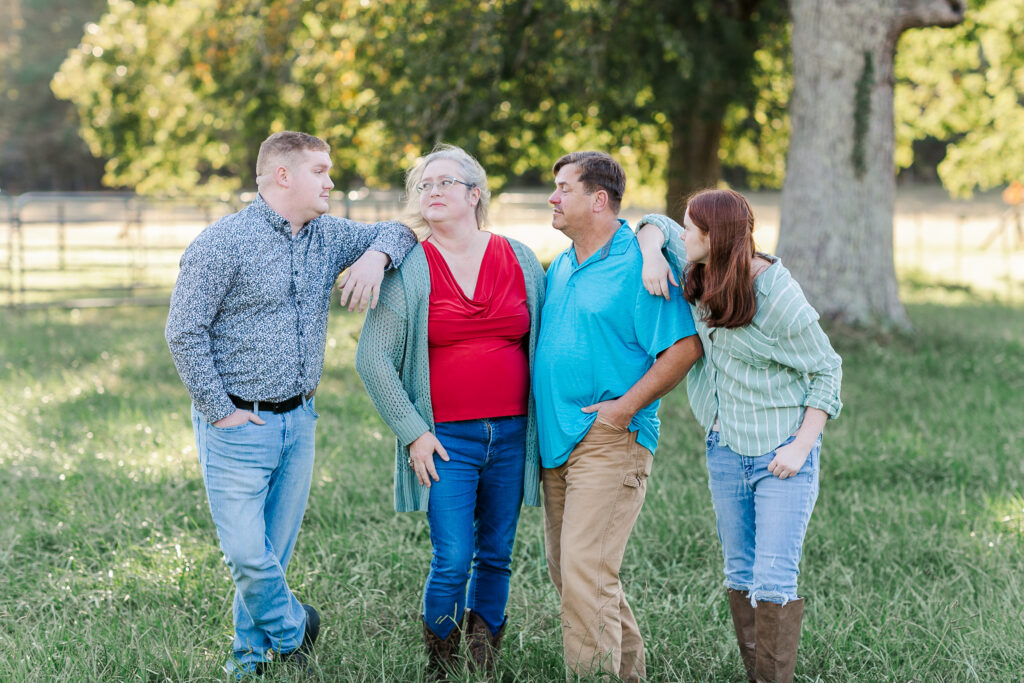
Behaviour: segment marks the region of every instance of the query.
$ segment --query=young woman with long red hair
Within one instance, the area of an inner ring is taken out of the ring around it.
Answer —
[[[817,497],[822,429],[828,419],[840,415],[841,361],[818,323],[818,315],[805,298],[799,286],[778,258],[755,251],[753,236],[754,216],[747,199],[732,190],[704,190],[689,198],[682,227],[665,216],[653,215],[641,219],[638,236],[645,261],[643,275],[645,287],[653,294],[669,298],[675,281],[670,264],[683,276],[682,296],[690,303],[704,352],[687,376],[688,395],[695,416],[705,430],[709,482],[724,559],[725,586],[741,655],[749,681],[792,681],[804,604],[796,590],[804,535]]]

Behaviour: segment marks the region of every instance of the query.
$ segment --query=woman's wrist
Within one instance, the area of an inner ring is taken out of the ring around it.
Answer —
[[[641,251],[649,253],[655,251],[660,251],[664,244],[664,237],[660,230],[657,226],[650,224],[645,224],[637,231],[637,238]]]

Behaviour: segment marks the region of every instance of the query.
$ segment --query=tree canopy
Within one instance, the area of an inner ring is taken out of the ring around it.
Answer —
[[[81,40],[83,23],[100,16],[106,3],[102,0],[5,0],[0,5],[0,120],[0,189],[6,192],[19,192],[35,189],[95,189],[99,184],[103,165],[92,157],[79,136],[79,122],[72,103],[56,99],[50,89],[50,80],[64,57],[64,52]]]
[[[985,190],[1024,179],[1024,63],[1024,4],[1017,0],[987,0],[975,3],[962,24],[952,29],[928,29],[907,33],[899,43],[896,64],[897,163],[904,168],[913,162],[913,141],[929,136],[947,143],[945,157],[937,167],[944,186],[955,196],[968,196],[976,189]]]
[[[249,177],[256,146],[268,132],[286,128],[310,130],[331,141],[342,182],[355,177],[374,183],[395,183],[397,167],[442,140],[462,145],[480,157],[499,185],[509,177],[534,176],[567,148],[598,147],[613,151],[638,183],[665,189],[665,178],[686,174],[691,185],[712,183],[718,178],[718,146],[727,107],[734,101],[751,101],[757,92],[750,77],[759,40],[785,26],[780,0],[698,0],[691,3],[594,0],[403,1],[376,4],[362,0],[269,0],[195,0],[152,3],[111,0],[107,14],[88,31],[52,81],[55,93],[74,102],[83,118],[82,133],[94,154],[107,157],[106,181],[148,192],[232,190]]]
[[[728,181],[755,187],[781,186],[790,126],[787,110],[792,89],[789,25],[782,0],[617,0],[374,1],[364,0],[169,0],[165,2],[111,1],[103,18],[90,25],[52,81],[54,93],[73,102],[81,120],[80,132],[94,155],[106,159],[105,183],[155,193],[226,192],[249,184],[257,145],[270,132],[287,128],[308,130],[331,141],[340,187],[359,179],[374,185],[397,185],[403,166],[441,140],[461,145],[480,157],[498,187],[512,179],[537,180],[563,150],[588,147],[609,150],[625,164],[633,188],[647,188],[640,201],[674,203],[685,191],[717,182],[724,170]],[[1024,122],[1023,8],[1014,0],[986,0],[968,13],[967,22],[952,31],[909,31],[900,42],[896,63],[897,165],[914,164],[912,142],[926,137],[949,143],[938,173],[955,194],[996,186],[1021,174],[1024,140],[1014,133]],[[17,0],[39,6],[60,0]]]

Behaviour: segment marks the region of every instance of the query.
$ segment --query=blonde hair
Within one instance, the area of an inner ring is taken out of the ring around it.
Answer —
[[[297,154],[304,151],[325,152],[330,154],[330,147],[325,141],[319,138],[305,133],[290,131],[281,131],[268,137],[260,146],[256,163],[256,173],[257,179],[274,172],[274,166],[278,163],[288,164],[293,163]]]
[[[413,167],[407,172],[405,181],[406,201],[406,214],[403,221],[421,235],[429,234],[429,225],[421,214],[419,193],[416,188],[423,176],[424,171],[431,162],[442,160],[449,160],[458,164],[464,181],[479,189],[481,193],[475,209],[475,215],[478,229],[482,229],[486,224],[491,193],[488,188],[486,173],[482,166],[474,157],[458,146],[440,143],[428,155],[421,157]],[[472,188],[466,188],[467,192]]]

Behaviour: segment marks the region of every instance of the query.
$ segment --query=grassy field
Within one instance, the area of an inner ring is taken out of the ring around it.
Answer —
[[[905,292],[916,331],[913,337],[881,340],[844,329],[831,332],[844,361],[844,414],[826,429],[821,492],[806,544],[800,588],[807,602],[798,681],[1024,681],[1024,310],[921,286]],[[230,649],[230,578],[222,563],[196,462],[186,399],[163,342],[163,309],[112,310],[0,312],[0,556],[0,681],[212,681],[226,678],[219,668]],[[289,576],[297,595],[320,608],[324,620],[313,681],[415,681],[423,677],[418,608],[430,552],[424,514],[394,514],[391,507],[392,436],[373,410],[351,365],[361,318],[334,311],[319,402],[318,458],[310,504]],[[706,481],[701,436],[680,388],[663,402],[664,431],[646,503],[623,565],[627,588],[648,644],[651,681],[742,681],[721,583],[720,554]],[[544,567],[540,509],[525,510],[515,554],[508,636],[500,665],[505,681],[563,681],[556,597]],[[296,673],[283,670],[273,680],[298,680]]]

